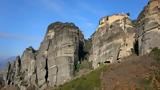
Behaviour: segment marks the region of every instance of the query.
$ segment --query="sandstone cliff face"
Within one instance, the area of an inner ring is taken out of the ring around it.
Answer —
[[[120,62],[124,58],[131,55],[135,49],[134,46],[135,42],[138,47],[138,51],[140,55],[142,55],[150,52],[152,48],[156,47],[160,47],[160,0],[150,0],[148,4],[140,14],[137,20],[136,25],[133,24],[128,15],[124,14],[117,14],[110,16],[105,17],[100,20],[99,25],[96,31],[92,36],[85,48],[88,54],[85,57],[83,52],[84,42],[84,37],[82,33],[77,26],[72,23],[66,23],[56,22],[49,25],[43,41],[42,42],[39,49],[35,50],[31,47],[26,49],[21,57],[18,56],[14,62],[9,63],[6,77],[5,82],[8,85],[12,85],[16,86],[21,90],[26,90],[29,88],[33,88],[33,90],[39,89],[43,89],[48,86],[52,86],[52,87],[61,85],[70,80],[74,77],[75,70],[77,69],[77,65],[83,58],[88,59],[92,62],[93,69],[96,69],[100,64],[105,63],[113,63]],[[137,26],[135,28],[132,26]],[[91,46],[91,51],[90,49]]]
[[[30,47],[26,49],[23,54],[21,58],[21,74],[19,74],[23,76],[21,76],[22,78],[22,84],[18,86],[24,85],[25,86],[36,85],[37,84],[37,80],[36,65],[36,50],[35,50],[31,47]]]
[[[79,52],[81,52],[80,48],[83,47],[84,41],[84,37],[78,27],[76,26],[72,23],[65,23],[57,22],[49,25],[47,32],[43,41],[40,47],[37,51],[30,47],[25,50],[21,58],[19,56],[13,63],[9,63],[7,77],[7,84],[9,85],[13,85],[17,86],[22,90],[28,90],[26,89],[34,85],[34,89],[44,89],[47,85],[51,86],[60,85],[72,79],[73,76],[76,69],[76,66],[79,61],[79,59],[81,56]]]
[[[26,49],[23,54],[21,58],[18,56],[14,62],[9,63],[8,68],[7,76],[6,79],[7,85],[13,85],[17,86],[22,90],[26,90],[28,86],[29,87],[31,85],[36,85],[36,74],[35,69],[36,71],[35,58],[35,53],[36,51],[32,48],[30,47]]]
[[[160,41],[159,43],[160,39],[160,0],[150,0],[148,4],[140,14],[137,20],[137,38],[139,46],[139,54],[142,55],[143,55],[150,52],[153,48],[158,47],[160,48]]]
[[[11,63],[9,61],[8,65],[8,69],[6,79],[6,84],[10,85],[19,84],[21,83],[19,82],[21,77],[20,73],[21,67],[21,61],[19,56],[17,56],[15,61]]]
[[[48,30],[45,37],[43,42],[41,44],[38,55],[37,56],[37,74],[39,75],[38,78],[38,84],[41,85],[45,82],[48,81],[50,86],[59,85],[64,83],[67,81],[72,79],[74,73],[75,67],[78,62],[79,58],[79,48],[82,44],[83,45],[84,38],[81,32],[78,27],[71,23],[62,23],[59,22],[49,25]],[[46,75],[47,74],[49,75]]]
[[[118,14],[114,15],[105,17],[100,20],[100,24],[98,28],[94,34],[93,33],[92,40],[92,45],[93,43],[92,50],[92,54],[90,58],[93,64],[93,67],[96,68],[102,63],[113,63],[119,61],[120,61],[120,59],[128,56],[132,54],[132,50],[134,45],[133,46],[134,40],[134,35],[135,35],[133,26],[132,25],[131,21],[126,14]]]

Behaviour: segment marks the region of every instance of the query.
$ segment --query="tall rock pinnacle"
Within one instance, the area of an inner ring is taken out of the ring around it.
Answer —
[[[160,41],[159,43],[160,39],[160,0],[150,0],[147,6],[145,6],[145,7],[138,17],[137,22],[137,36],[139,47],[139,51],[140,55],[143,55],[150,52],[153,48],[158,47],[160,48]]]
[[[92,45],[93,43],[92,50],[92,54],[90,57],[90,61],[94,62],[92,64],[92,66],[95,68],[97,68],[100,64],[105,63],[112,63],[120,61],[123,58],[128,56],[132,54],[132,53],[134,38],[135,33],[134,32],[134,28],[132,25],[131,21],[128,16],[127,14],[114,14],[116,15],[108,16],[107,16],[101,19],[97,30],[96,31],[92,36]]]
[[[54,86],[63,84],[68,81],[72,79],[75,71],[76,70],[76,66],[78,62],[80,57],[80,53],[79,52],[81,47],[83,47],[84,41],[84,37],[82,33],[77,26],[76,26],[72,23],[68,23],[56,22],[49,25],[45,36],[44,39],[41,44],[39,50],[35,50],[31,47],[27,48],[24,52],[21,58],[17,56],[17,60],[13,63],[9,63],[9,66],[7,76],[7,81],[9,85],[13,85],[17,86],[22,90],[26,89],[31,87],[35,89],[43,89],[47,87],[48,85],[50,86]]]
[[[84,38],[79,28],[72,23],[66,23],[56,22],[49,25],[48,29],[43,42],[42,42],[38,53],[36,59],[37,57],[37,63],[38,85],[40,86],[44,84],[42,83],[48,82],[48,84],[52,86],[57,85],[59,85],[64,83],[67,81],[72,79],[74,73],[75,67],[78,62],[79,58],[79,49],[80,45],[83,45]]]

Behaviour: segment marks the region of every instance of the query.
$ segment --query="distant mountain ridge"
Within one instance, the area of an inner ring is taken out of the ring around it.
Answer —
[[[7,68],[7,63],[11,61],[14,61],[16,58],[16,56],[11,56],[9,57],[0,57],[0,70],[2,70],[6,68]]]

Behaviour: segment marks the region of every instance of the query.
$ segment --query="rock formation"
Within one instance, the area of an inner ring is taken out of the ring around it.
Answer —
[[[73,76],[76,69],[76,66],[79,61],[80,56],[82,55],[78,52],[81,52],[84,42],[84,37],[78,27],[76,26],[72,23],[66,23],[56,22],[49,25],[47,32],[43,41],[40,47],[37,51],[30,47],[25,50],[21,58],[19,56],[13,63],[9,63],[7,77],[7,84],[9,85],[13,85],[17,86],[22,90],[26,90],[31,87],[35,89],[44,89],[47,85],[52,86],[60,85],[72,79]]]
[[[150,52],[153,48],[158,47],[160,48],[160,41],[159,43],[160,39],[160,0],[150,0],[148,4],[140,14],[138,17],[137,22],[137,38],[139,46],[139,54],[142,55],[143,55]]]
[[[105,17],[100,20],[99,26],[95,33],[92,36],[92,45],[93,43],[92,50],[92,54],[90,60],[92,61],[94,69],[95,68],[96,68],[102,63],[113,63],[119,61],[120,61],[120,59],[128,56],[132,54],[132,52],[134,44],[134,37],[135,33],[134,32],[134,28],[132,25],[131,21],[128,16],[127,14],[115,14],[117,15],[107,16]]]
[[[4,72],[0,72],[0,90],[1,90],[1,87],[2,89],[5,85],[5,81]]]
[[[72,23],[63,23],[57,22],[50,25],[49,26],[45,37],[43,42],[41,44],[39,51],[37,55],[37,66],[38,82],[39,86],[43,85],[43,83],[48,82],[48,84],[52,86],[57,85],[59,85],[64,83],[67,81],[72,79],[75,69],[79,59],[79,49],[82,45],[83,47],[84,38],[79,28]]]
[[[18,56],[14,62],[9,62],[8,67],[6,78],[0,82],[3,86],[5,80],[5,85],[13,85],[21,90],[38,90],[46,88],[48,86],[52,86],[52,87],[61,85],[70,80],[73,79],[76,70],[78,66],[82,59],[89,59],[92,63],[93,68],[96,69],[100,64],[107,63],[112,63],[121,62],[122,58],[129,57],[136,49],[140,55],[142,55],[150,52],[152,48],[156,47],[160,47],[160,0],[150,0],[148,4],[140,14],[135,24],[129,18],[129,14],[117,14],[110,16],[103,17],[100,21],[97,29],[93,35],[91,36],[91,40],[85,40],[84,42],[84,37],[82,33],[77,26],[72,23],[66,23],[56,22],[49,25],[43,41],[42,42],[39,49],[35,50],[31,47],[27,48],[24,52],[22,56]],[[85,44],[86,41],[86,46]]]
[[[19,84],[20,76],[21,65],[21,61],[19,56],[17,56],[15,61],[10,63],[9,61],[8,66],[8,70],[6,80],[7,84],[10,85]]]
[[[36,50],[35,50],[31,47],[30,47],[26,49],[23,54],[21,58],[21,70],[20,74],[22,78],[22,84],[18,86],[23,86],[23,88],[27,86],[34,85],[36,86],[37,84],[37,80],[36,65]]]

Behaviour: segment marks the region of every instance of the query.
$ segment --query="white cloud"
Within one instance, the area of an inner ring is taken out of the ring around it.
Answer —
[[[27,41],[25,40],[29,41],[33,41],[38,40],[34,37],[36,36],[24,36],[17,34],[10,33],[6,32],[0,32],[0,39],[4,39],[15,40],[22,40]]]
[[[103,8],[93,4],[90,2],[91,3],[87,2],[78,1],[77,4],[79,7],[80,8],[83,10],[84,10],[92,14],[96,15],[100,15],[105,13],[106,15],[106,10],[103,9]]]
[[[90,22],[86,22],[86,26],[89,27],[93,27],[94,25],[94,24]]]
[[[58,12],[64,9],[64,8],[63,5],[64,7],[64,2],[63,2],[59,0],[60,1],[54,0],[39,0],[42,5],[43,3],[43,6],[51,10]]]
[[[33,7],[34,9],[35,7],[44,10],[42,9],[46,10],[51,11],[55,13],[61,13],[61,11],[65,9],[65,4],[63,0],[26,0],[26,3]]]

